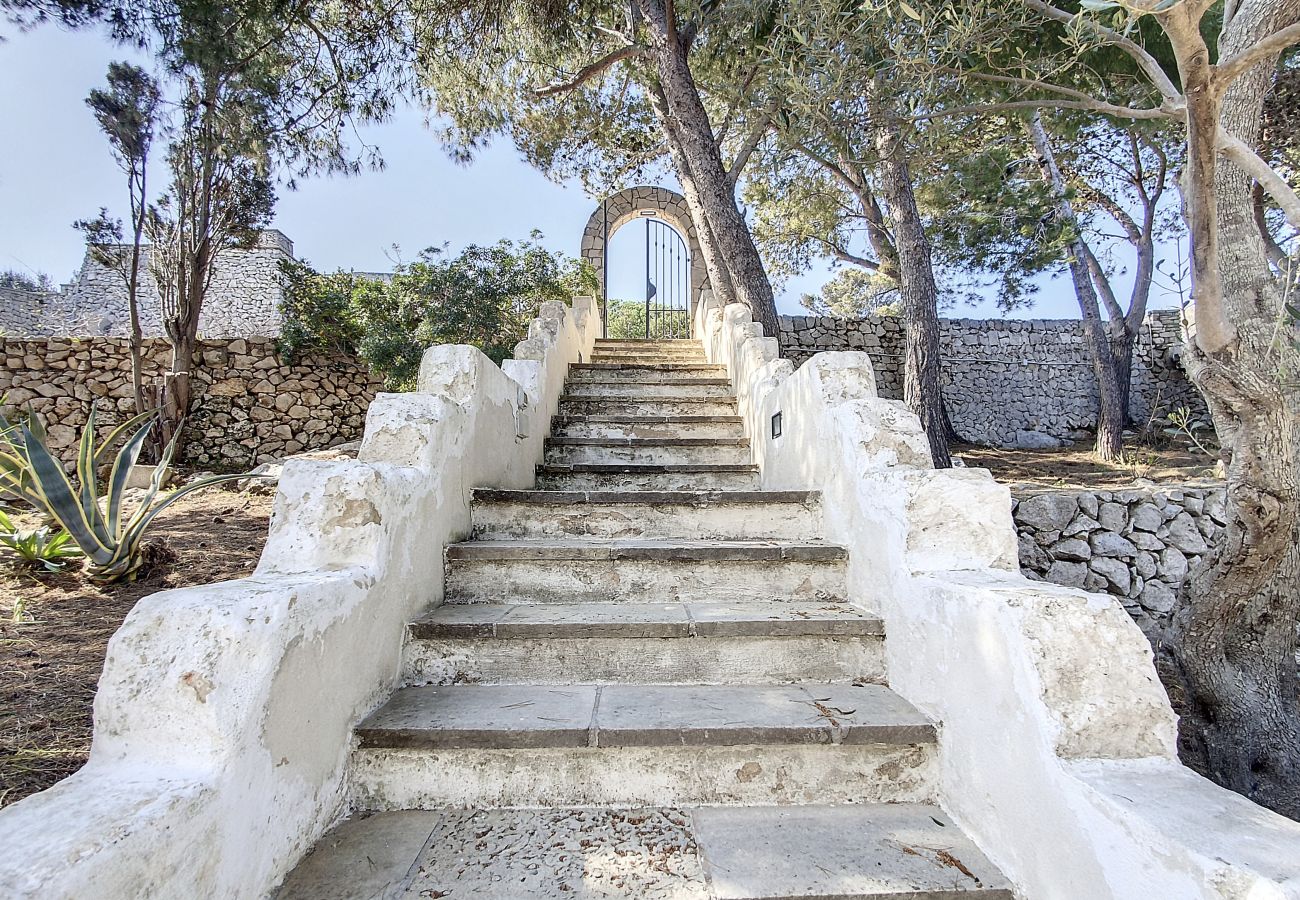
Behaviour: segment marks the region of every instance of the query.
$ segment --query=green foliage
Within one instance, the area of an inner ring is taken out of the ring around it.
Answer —
[[[237,474],[216,476],[195,481],[159,500],[162,478],[170,465],[177,441],[170,441],[151,482],[129,515],[124,507],[126,485],[157,414],[153,412],[138,415],[113,428],[101,443],[96,440],[96,412],[93,408],[79,441],[74,480],[70,478],[47,446],[45,428],[34,412],[23,423],[12,423],[0,415],[0,488],[27,502],[61,526],[84,553],[93,579],[109,582],[132,578],[142,562],[143,537],[155,517],[165,508],[188,493],[219,483],[247,476]],[[102,466],[109,466],[108,478],[101,487],[96,472]],[[120,448],[113,450],[125,438]]]
[[[82,556],[82,552],[72,541],[71,535],[65,530],[54,531],[48,526],[31,529],[22,529],[16,525],[5,510],[0,509],[0,547],[19,560],[24,565],[50,572],[60,572],[70,560]]]
[[[851,319],[860,319],[870,315],[879,316],[898,316],[903,313],[897,299],[897,284],[893,278],[861,268],[854,267],[841,270],[823,286],[820,294],[805,294],[801,299],[802,305],[815,315]]]
[[[606,331],[609,339],[626,340],[644,339],[646,334],[646,307],[644,301],[609,298],[606,304]]]
[[[15,270],[0,271],[0,288],[4,288],[35,292],[49,291],[53,289],[53,283],[49,276],[44,273],[29,274]]]
[[[355,354],[395,390],[413,389],[423,351],[432,344],[473,344],[498,363],[509,356],[515,344],[527,337],[528,327],[543,301],[566,301],[578,294],[594,294],[599,288],[591,266],[547,250],[537,243],[541,235],[535,231],[530,242],[501,241],[491,246],[471,245],[455,256],[446,256],[446,248],[425,250],[416,262],[399,266],[391,278],[384,279],[349,273],[320,274],[301,263],[284,266],[282,350],[291,357],[313,352]]]

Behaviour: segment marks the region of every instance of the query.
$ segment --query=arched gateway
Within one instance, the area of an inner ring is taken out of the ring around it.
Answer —
[[[595,209],[584,230],[581,246],[581,258],[593,266],[602,286],[602,303],[607,299],[606,251],[609,241],[620,228],[633,220],[650,219],[661,222],[672,228],[685,241],[689,251],[688,321],[692,321],[701,290],[708,285],[707,273],[700,253],[695,231],[684,196],[665,188],[649,186],[637,186],[620,191],[608,197]]]

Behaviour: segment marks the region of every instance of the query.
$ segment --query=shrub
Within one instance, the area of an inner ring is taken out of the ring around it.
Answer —
[[[472,245],[455,256],[447,256],[445,248],[427,250],[413,263],[400,266],[388,280],[349,273],[320,274],[301,263],[284,265],[282,350],[291,357],[311,352],[354,353],[394,389],[413,388],[424,349],[434,344],[457,343],[474,345],[498,363],[509,356],[515,344],[526,337],[528,326],[543,301],[566,300],[579,293],[595,294],[597,283],[591,266],[547,250],[537,243],[541,235],[535,231],[530,241],[518,243],[504,240],[490,246]]]

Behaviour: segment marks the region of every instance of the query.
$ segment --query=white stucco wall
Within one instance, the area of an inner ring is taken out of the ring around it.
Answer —
[[[901,402],[878,399],[869,356],[852,352],[819,354],[795,372],[741,305],[722,308],[706,293],[695,324],[709,359],[729,366],[765,489],[821,489],[828,537],[850,549],[849,588],[855,602],[879,611],[885,620],[889,684],[940,723],[941,802],[1028,899],[1037,900],[1172,900],[1300,897],[1300,826],[1204,780],[1179,764],[1174,750],[1175,718],[1156,675],[1148,642],[1115,598],[1021,578],[1008,491],[983,470],[932,470],[921,424]],[[771,419],[780,412],[781,437],[773,438]]]
[[[542,454],[546,410],[553,409],[570,362],[586,358],[601,328],[590,297],[545,305],[529,339],[502,371],[471,346],[439,346],[425,352],[416,393],[379,395],[371,405],[358,461],[291,461],[283,471],[264,554],[254,576],[221,584],[162,592],[141,600],[111,641],[95,704],[95,732],[90,761],[77,775],[0,813],[0,896],[7,898],[255,898],[265,896],[345,810],[345,769],[354,724],[387,697],[396,684],[406,623],[423,607],[441,602],[444,546],[468,534],[470,493],[476,486],[527,488]]]

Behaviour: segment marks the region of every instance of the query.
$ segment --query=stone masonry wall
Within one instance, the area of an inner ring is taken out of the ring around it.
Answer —
[[[1157,622],[1172,608],[1176,593],[1190,569],[1211,546],[1224,524],[1224,492],[1221,486],[1208,484],[1109,491],[1050,491],[1013,498],[1013,515],[1018,533],[1021,570],[1030,578],[1117,595],[1145,632],[1152,633]]]
[[[279,270],[280,261],[293,258],[293,243],[278,230],[264,230],[256,247],[248,250],[224,249],[213,266],[213,278],[200,316],[199,335],[207,339],[265,336],[278,336],[282,319],[279,310],[282,294]],[[8,337],[89,336],[128,336],[129,318],[126,290],[120,275],[97,262],[87,253],[76,280],[57,291],[35,293],[7,290],[0,293],[0,330]],[[162,336],[161,301],[156,284],[147,271],[141,273],[139,303],[142,328],[146,336]]]
[[[298,452],[323,448],[360,438],[368,405],[382,385],[380,380],[355,362],[344,358],[306,357],[291,365],[279,356],[271,338],[203,342],[200,347],[202,362],[195,373],[195,401],[184,450],[187,463],[236,470]],[[97,404],[99,421],[108,425],[132,414],[134,407],[128,341],[116,338],[0,340],[4,366],[0,373],[0,391],[8,411],[30,405],[45,421],[52,446],[66,462],[73,458],[77,439],[93,402]],[[156,383],[167,369],[170,349],[164,340],[146,340],[146,384]]]
[[[1080,439],[1095,425],[1098,403],[1095,379],[1085,348],[1082,324],[1079,320],[989,320],[945,319],[939,324],[945,398],[953,424],[962,437],[975,443],[997,446],[1052,446],[1060,441]],[[815,353],[830,350],[861,350],[871,355],[881,396],[899,400],[903,394],[904,332],[898,317],[870,317],[858,320],[805,316],[781,318],[781,354],[799,365]],[[1199,416],[1209,419],[1203,400],[1185,376],[1179,362],[1181,339],[1177,311],[1149,313],[1134,353],[1132,410],[1135,421],[1144,423],[1154,412],[1161,418],[1173,408],[1188,406]]]

